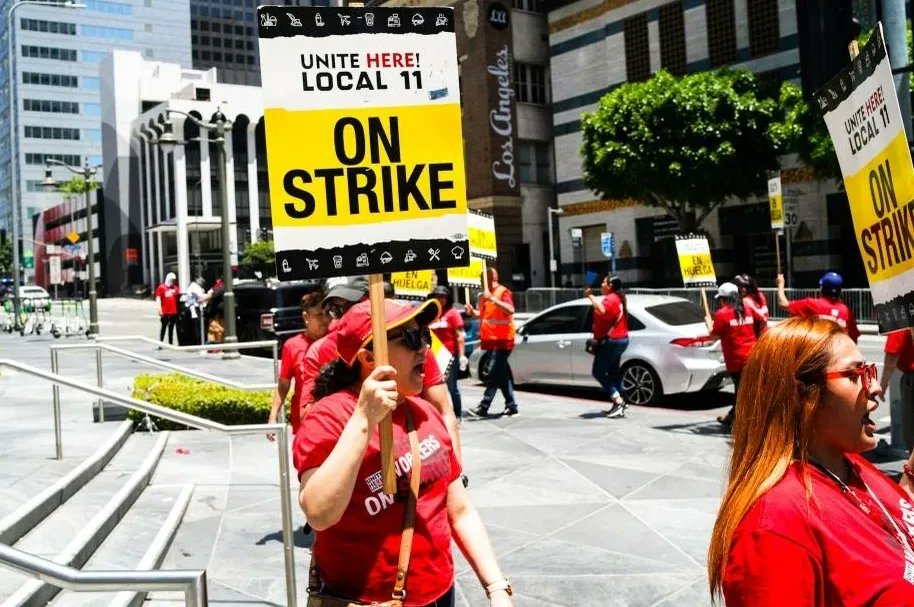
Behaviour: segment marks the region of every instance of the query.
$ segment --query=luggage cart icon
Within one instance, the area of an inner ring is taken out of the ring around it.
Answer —
[[[291,26],[296,27],[302,27],[303,25],[300,19],[299,19],[292,14],[290,13],[286,13],[290,20]]]

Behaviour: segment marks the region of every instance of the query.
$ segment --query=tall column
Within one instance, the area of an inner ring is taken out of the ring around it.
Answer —
[[[156,285],[163,282],[165,274],[164,255],[163,234],[160,230],[156,235],[158,254],[157,256],[158,266]]]
[[[145,134],[141,134],[142,145],[140,147],[142,156],[143,168],[141,192],[144,198],[141,204],[141,226],[140,230],[141,240],[141,252],[143,268],[143,282],[148,285],[152,279],[152,260],[151,250],[149,246],[147,229],[152,225],[151,216],[151,181],[150,152],[151,144]]]
[[[175,192],[176,241],[178,265],[178,283],[181,290],[186,289],[191,277],[188,241],[188,210],[186,164],[184,146],[177,145],[173,153]]]
[[[163,214],[163,220],[168,220],[174,218],[172,210],[172,196],[171,192],[172,188],[168,187],[173,183],[174,173],[172,164],[169,160],[166,153],[163,157],[163,174],[164,178],[163,182],[164,186],[163,197],[164,201]]]
[[[228,130],[225,134],[224,146],[226,178],[226,190],[228,206],[227,210],[230,227],[230,239],[229,248],[231,256],[231,263],[233,267],[238,267],[238,255],[239,249],[237,231],[237,221],[236,198],[232,132]]]
[[[152,224],[156,225],[162,222],[162,198],[161,183],[162,154],[160,146],[151,146],[153,180],[152,185],[153,189],[152,208]],[[154,235],[150,233],[150,240],[155,239],[156,243],[157,260],[153,274],[153,286],[158,285],[162,280],[164,276],[163,272],[164,268],[161,232]]]
[[[202,217],[212,217],[213,213],[212,190],[211,181],[212,177],[211,170],[209,140],[209,133],[207,129],[199,128],[200,138],[199,144],[200,148],[200,167],[201,183]]]
[[[248,189],[251,241],[253,243],[259,241],[260,222],[259,207],[259,192],[257,175],[258,171],[255,136],[256,130],[256,123],[252,120],[249,124],[247,131],[247,169]]]
[[[904,0],[882,0],[883,24],[889,59],[894,75],[894,81],[899,104],[902,123],[908,140],[911,141],[912,129],[911,121],[912,111],[909,84],[909,74],[905,71],[899,71],[907,67],[908,63],[906,33],[906,13]]]

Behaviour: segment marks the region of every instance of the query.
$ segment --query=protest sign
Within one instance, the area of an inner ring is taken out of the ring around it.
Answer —
[[[780,173],[774,173],[768,180],[768,194],[771,224],[771,228],[776,231],[784,229],[784,216],[782,192]]]
[[[468,218],[468,226],[470,253],[472,256],[486,261],[495,261],[497,258],[497,250],[494,217],[477,211],[470,211]]]
[[[446,374],[453,358],[452,354],[439,338],[435,334],[434,332],[431,332],[431,343],[430,348],[437,363],[442,375]]]
[[[258,8],[261,68],[269,185],[278,275],[281,281],[344,275],[386,273],[465,265],[468,261],[467,215],[458,71],[453,13],[451,8],[359,8],[270,6]]]
[[[434,270],[422,270],[417,271],[393,273],[391,276],[391,283],[398,298],[411,299],[425,299],[435,286],[435,280],[436,276]]]
[[[717,285],[715,271],[713,265],[708,241],[705,236],[689,235],[676,237],[676,249],[683,280],[684,287],[713,287]]]
[[[447,273],[448,284],[454,286],[461,286],[477,288],[481,288],[482,284],[482,274],[484,271],[483,260],[473,257],[470,261],[470,265],[465,267],[456,267],[448,268]]]
[[[877,25],[867,45],[845,68],[813,96],[822,111],[840,164],[851,211],[855,234],[869,282],[880,333],[884,333],[914,325],[914,229],[911,224],[914,199],[914,171],[900,112],[881,25]]]

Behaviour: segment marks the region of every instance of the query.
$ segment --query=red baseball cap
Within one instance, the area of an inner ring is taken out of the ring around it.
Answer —
[[[342,316],[337,327],[337,354],[347,365],[352,366],[360,349],[368,345],[372,339],[371,301],[367,300],[354,305]],[[440,305],[436,299],[428,299],[417,306],[394,300],[384,299],[386,326],[388,332],[415,319],[419,326],[426,326],[437,319],[442,311]]]

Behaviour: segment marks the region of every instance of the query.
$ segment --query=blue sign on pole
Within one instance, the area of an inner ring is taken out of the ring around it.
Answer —
[[[614,234],[610,232],[602,232],[601,235],[601,247],[602,253],[605,257],[610,258],[614,258]]]

